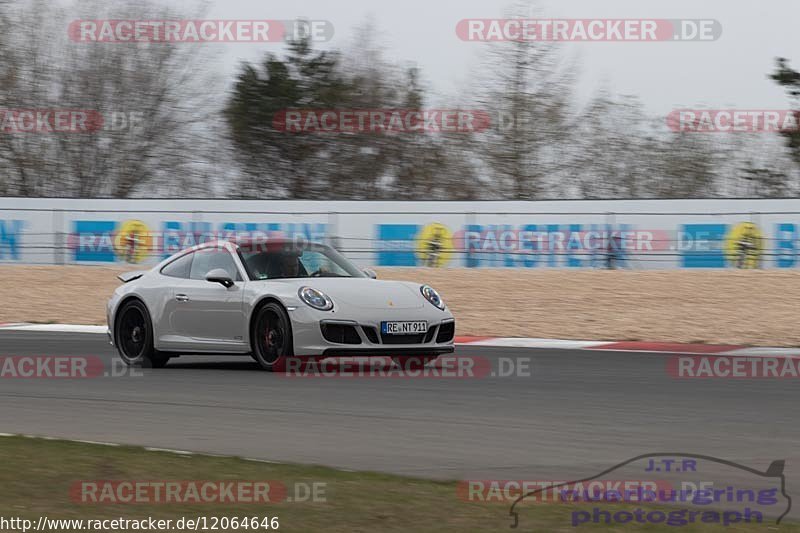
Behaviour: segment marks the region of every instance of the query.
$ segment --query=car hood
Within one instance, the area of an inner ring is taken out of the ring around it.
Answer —
[[[304,279],[278,280],[266,283],[280,283],[293,286],[298,291],[300,287],[308,286],[322,291],[332,299],[335,305],[343,305],[369,309],[384,309],[388,308],[405,309],[417,309],[425,306],[425,301],[419,290],[419,285],[405,282],[382,280],[376,280],[369,278],[302,278]]]

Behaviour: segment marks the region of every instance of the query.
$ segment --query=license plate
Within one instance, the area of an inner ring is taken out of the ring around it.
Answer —
[[[411,334],[419,334],[426,333],[428,328],[427,326],[427,322],[423,321],[400,321],[396,322],[381,322],[381,330],[382,334],[394,335]]]

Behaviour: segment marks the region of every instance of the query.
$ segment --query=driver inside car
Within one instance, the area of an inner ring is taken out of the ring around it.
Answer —
[[[268,279],[295,278],[309,277],[301,263],[298,255],[286,252],[282,252],[277,257],[273,257],[268,272]]]

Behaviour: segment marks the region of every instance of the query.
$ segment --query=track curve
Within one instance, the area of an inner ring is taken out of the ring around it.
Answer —
[[[445,479],[520,479],[524,476],[558,479],[581,476],[638,454],[668,449],[692,451],[757,465],[776,459],[787,459],[787,480],[800,479],[800,434],[795,415],[796,384],[789,380],[675,380],[667,375],[664,355],[564,350],[518,349],[461,346],[456,355],[530,359],[530,377],[488,377],[472,379],[289,379],[260,371],[249,357],[186,357],[172,361],[166,369],[140,371],[140,375],[66,380],[40,379],[0,379],[0,431],[225,454],[285,462],[320,464],[354,470],[371,470]],[[109,368],[117,357],[102,335],[0,331],[0,355],[98,355]]]

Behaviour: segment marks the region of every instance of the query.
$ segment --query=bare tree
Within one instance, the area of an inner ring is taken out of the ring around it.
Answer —
[[[560,68],[560,57],[555,44],[529,41],[511,41],[497,44],[490,54],[481,85],[486,88],[476,100],[492,115],[492,128],[483,136],[481,156],[503,198],[532,199],[542,198],[548,189],[548,181],[556,174],[562,171],[567,160],[563,145],[570,135],[569,104],[572,75],[567,69]]]
[[[1,43],[5,59],[1,105],[7,109],[78,109],[98,113],[103,123],[84,133],[43,135],[29,134],[4,135],[0,140],[0,154],[9,164],[7,193],[20,195],[101,196],[116,197],[207,194],[212,190],[207,178],[215,161],[210,155],[223,144],[216,119],[222,82],[213,75],[208,50],[200,45],[176,44],[164,42],[142,43],[73,42],[68,37],[68,23],[74,19],[174,19],[188,17],[148,2],[127,1],[81,3],[78,7],[58,8],[42,0],[20,3],[9,15],[10,24],[25,31],[11,33],[9,39]]]
[[[715,151],[713,141],[707,136],[688,133],[669,133],[665,139],[657,145],[653,155],[654,167],[654,177],[651,196],[661,198],[692,198],[713,197],[719,195],[718,178],[719,152]]]

